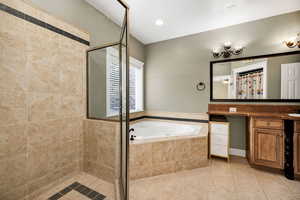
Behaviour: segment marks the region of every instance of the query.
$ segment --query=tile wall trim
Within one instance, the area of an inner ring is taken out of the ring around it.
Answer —
[[[24,20],[39,26],[54,32],[58,34],[62,35],[76,41],[86,45],[89,46],[90,44],[90,42],[79,37],[75,35],[65,31],[61,29],[51,25],[38,19],[24,13],[8,6],[2,3],[0,3],[0,10],[1,10],[7,13]]]
[[[138,117],[130,119],[130,121],[134,121],[142,119],[152,119],[167,120],[181,121],[190,122],[206,123],[210,122],[208,121],[210,120],[202,120],[196,119],[180,118],[167,117],[155,116],[140,116],[142,117]]]

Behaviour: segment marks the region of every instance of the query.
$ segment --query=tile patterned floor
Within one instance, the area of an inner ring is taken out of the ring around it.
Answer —
[[[220,159],[211,159],[208,167],[159,176],[136,180],[130,182],[130,200],[300,200],[300,181],[292,181],[285,179],[283,175],[268,172],[256,169],[250,167],[245,159],[233,158],[230,163]],[[106,196],[106,200],[115,200],[114,185],[103,181],[86,173],[82,173],[67,180],[61,184],[44,193],[34,200],[46,200],[53,195],[75,182],[78,182]],[[76,191],[72,190],[58,200],[90,200],[90,199]]]
[[[115,200],[115,189],[113,184],[104,181],[86,173],[80,173],[80,174],[72,177],[57,186],[52,188],[35,199],[33,200],[46,200],[56,194],[68,187],[76,182],[89,188],[90,189],[95,191],[105,196],[106,196],[105,200]],[[77,187],[66,193],[66,194],[59,198],[59,200],[89,200],[94,199],[92,200],[97,200],[104,199],[99,197],[99,198],[93,197],[95,198],[91,198],[79,192],[80,190],[81,189],[76,189]]]
[[[251,168],[245,159],[233,158],[230,163],[220,159],[212,159],[208,167],[171,174],[153,177],[131,181],[130,194],[130,200],[300,200],[300,181],[290,181],[280,174],[276,174]]]

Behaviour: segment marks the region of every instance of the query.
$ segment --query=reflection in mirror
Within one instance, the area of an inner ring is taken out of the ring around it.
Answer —
[[[234,61],[227,61],[214,63],[212,66],[212,94],[213,99],[253,99],[257,100],[280,99],[300,99],[300,52],[299,54],[275,56],[256,59],[249,59]]]

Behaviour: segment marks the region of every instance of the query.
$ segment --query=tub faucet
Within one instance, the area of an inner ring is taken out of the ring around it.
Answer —
[[[132,142],[136,136],[134,134],[130,134],[130,133],[135,131],[134,130],[133,128],[129,129],[130,139]]]

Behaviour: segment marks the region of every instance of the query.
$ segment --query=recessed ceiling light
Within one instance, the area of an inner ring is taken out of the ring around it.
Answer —
[[[157,19],[155,22],[156,25],[158,26],[162,26],[164,23],[165,22],[161,19]]]

